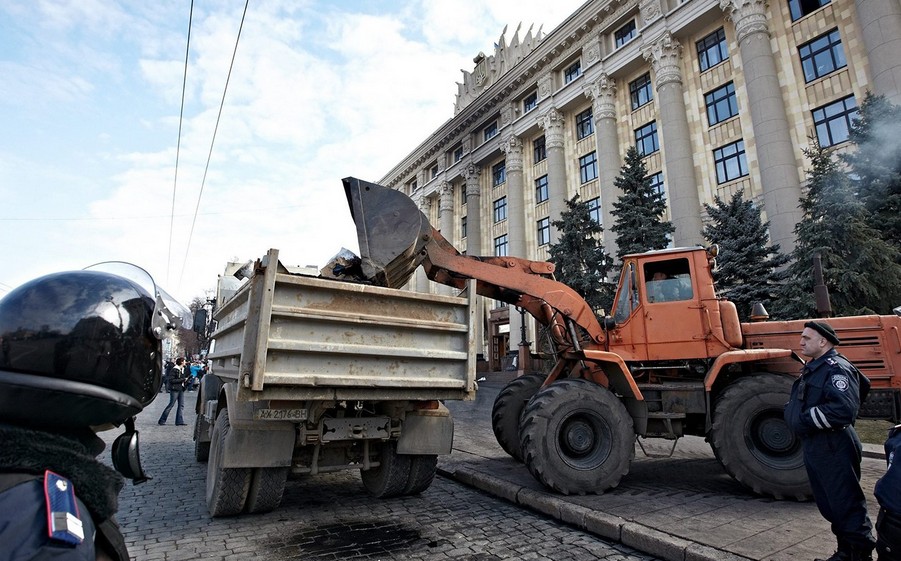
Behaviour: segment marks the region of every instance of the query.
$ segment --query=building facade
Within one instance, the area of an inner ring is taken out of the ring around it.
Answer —
[[[703,244],[704,207],[717,196],[727,201],[739,188],[762,209],[764,219],[770,222],[770,239],[788,253],[794,246],[794,227],[802,216],[797,204],[805,186],[805,150],[815,138],[821,146],[842,149],[859,105],[868,91],[901,104],[901,0],[590,0],[550,33],[516,30],[509,41],[503,32],[492,55],[479,54],[457,87],[455,115],[379,181],[411,196],[442,235],[469,255],[511,255],[544,261],[557,234],[551,225],[566,208],[565,201],[578,193],[607,231],[613,223],[612,208],[620,193],[614,184],[628,147],[635,145],[644,158],[653,185],[665,193],[675,247]],[[487,326],[481,351],[499,369],[506,348],[515,350],[520,341],[520,315],[489,304],[483,314]],[[441,292],[419,272],[409,287],[422,292]],[[604,247],[615,256],[616,237],[605,232]]]

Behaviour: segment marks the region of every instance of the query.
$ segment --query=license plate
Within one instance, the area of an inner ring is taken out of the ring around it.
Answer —
[[[307,409],[298,408],[296,409],[259,409],[254,412],[254,420],[281,420],[302,421],[307,419],[308,415]]]

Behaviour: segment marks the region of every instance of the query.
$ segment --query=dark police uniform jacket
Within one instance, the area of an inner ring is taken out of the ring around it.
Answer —
[[[861,402],[869,390],[869,380],[864,376],[844,357],[833,348],[823,355],[807,363],[804,368],[802,374],[793,384],[790,400],[785,408],[784,417],[794,433],[801,437],[807,436],[819,431],[841,431],[853,423],[857,416]]]

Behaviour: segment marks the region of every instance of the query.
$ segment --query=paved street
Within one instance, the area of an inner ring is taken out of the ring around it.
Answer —
[[[206,464],[194,462],[192,432],[194,417],[192,405],[186,405],[185,419],[189,426],[174,426],[174,411],[170,414],[167,427],[155,424],[169,397],[164,393],[137,418],[141,437],[142,464],[154,479],[138,487],[127,483],[120,497],[119,519],[133,558],[139,561],[201,559],[223,560],[342,559],[381,560],[395,559],[462,560],[527,559],[639,561],[656,559],[622,545],[612,544],[588,533],[439,476],[428,490],[418,497],[387,500],[369,498],[361,486],[358,472],[342,472],[289,481],[282,507],[268,514],[211,520],[206,511],[204,492]],[[119,432],[111,431],[102,434],[109,444]],[[188,393],[185,400],[192,404],[197,394]]]

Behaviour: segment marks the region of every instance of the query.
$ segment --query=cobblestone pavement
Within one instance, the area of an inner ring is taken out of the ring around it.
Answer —
[[[168,426],[157,426],[157,420],[169,397],[164,392],[138,418],[143,466],[154,479],[137,487],[128,482],[120,495],[119,519],[132,557],[138,561],[204,559],[217,560],[281,560],[290,559],[323,560],[355,559],[366,560],[412,559],[441,560],[445,559],[474,560],[518,559],[525,560],[656,560],[629,547],[609,543],[595,536],[439,476],[421,496],[387,500],[373,499],[365,493],[356,471],[346,471],[289,481],[281,507],[270,513],[212,520],[207,513],[204,496],[206,465],[195,462],[192,437],[195,393],[186,393],[185,426],[174,426],[175,414],[170,412]],[[109,445],[119,432],[111,431],[102,434]]]

